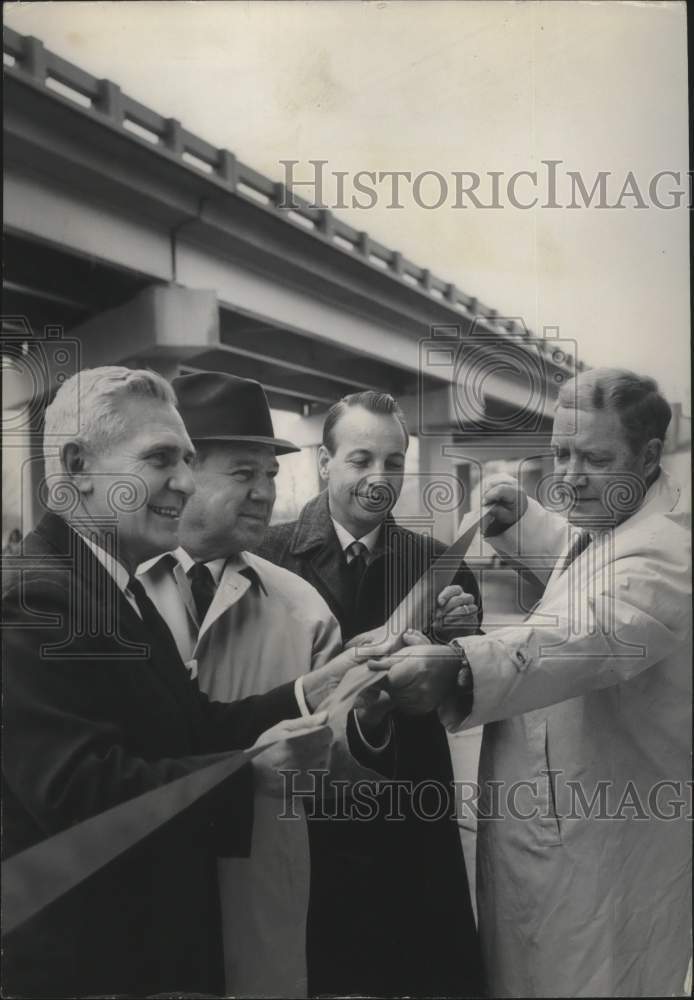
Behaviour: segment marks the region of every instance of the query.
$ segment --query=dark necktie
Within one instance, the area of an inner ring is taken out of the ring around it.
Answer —
[[[203,622],[215,594],[216,586],[211,571],[204,563],[195,563],[188,572],[193,597],[200,626]]]
[[[175,640],[168,626],[149,597],[140,581],[132,575],[128,582],[128,589],[134,597],[152,644],[161,652],[169,655],[174,655],[176,660],[180,658]]]
[[[579,530],[574,539],[570,547],[559,575],[563,574],[569,567],[585,550],[591,542],[591,536],[587,531]]]
[[[357,588],[367,568],[367,561],[368,547],[363,543],[359,541],[355,541],[346,548],[345,552],[352,557],[348,564],[348,568],[352,582]]]
[[[579,530],[574,539],[569,549],[562,566],[557,575],[557,580],[582,553],[592,541],[590,534],[584,530]],[[544,599],[544,595],[538,599],[530,610],[526,615],[526,620],[532,616]]]

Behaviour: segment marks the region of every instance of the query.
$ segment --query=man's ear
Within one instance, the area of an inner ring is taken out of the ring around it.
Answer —
[[[88,462],[84,448],[80,443],[72,441],[64,445],[61,451],[61,464],[79,492],[86,495],[93,491],[93,482],[88,473]]]
[[[318,453],[318,466],[320,478],[326,481],[329,479],[329,471],[328,467],[331,457],[332,457],[328,449],[321,443]]]
[[[660,466],[663,448],[663,442],[659,439],[655,438],[648,441],[644,450],[644,476],[648,482],[655,474]]]

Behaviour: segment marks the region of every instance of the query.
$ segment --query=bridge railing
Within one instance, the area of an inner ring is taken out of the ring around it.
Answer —
[[[132,140],[148,145],[162,155],[173,159],[231,193],[255,203],[334,247],[448,307],[491,334],[527,339],[529,331],[515,321],[500,318],[497,311],[465,293],[454,284],[443,280],[371,237],[367,232],[356,229],[327,210],[314,206],[292,191],[290,209],[286,209],[288,191],[282,183],[277,183],[236,158],[229,150],[216,147],[185,129],[178,120],[165,117],[123,93],[118,85],[109,80],[97,78],[45,48],[41,41],[31,36],[24,36],[7,27],[4,31],[3,56],[5,71],[11,76],[52,91],[58,99],[68,100],[81,108],[84,114],[126,133]]]

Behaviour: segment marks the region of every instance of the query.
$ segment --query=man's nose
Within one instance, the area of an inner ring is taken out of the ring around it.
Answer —
[[[249,495],[251,499],[257,502],[270,502],[274,500],[276,490],[274,480],[264,479],[257,479],[252,486]]]
[[[585,485],[587,479],[582,460],[578,456],[570,459],[563,473],[563,479],[577,486]]]
[[[181,461],[178,465],[174,474],[169,481],[169,485],[172,490],[182,493],[187,496],[193,495],[195,488],[195,483],[192,470],[185,462]]]
[[[389,476],[384,463],[379,463],[376,459],[370,466],[367,475],[365,476],[365,480],[368,485],[380,486],[389,481],[392,476]]]

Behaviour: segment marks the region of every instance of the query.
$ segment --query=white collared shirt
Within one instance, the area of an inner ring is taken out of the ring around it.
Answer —
[[[78,531],[79,536],[85,543],[107,572],[114,580],[118,587],[141,619],[142,615],[135,599],[128,587],[130,575],[124,566],[112,554],[108,552],[92,539]]]
[[[348,564],[355,558],[353,553],[347,551],[352,544],[357,541],[365,545],[368,551],[367,562],[369,562],[373,556],[375,547],[381,528],[380,524],[365,535],[358,539],[353,536],[349,531],[330,515],[340,545],[345,555]]]
[[[240,558],[237,560],[220,558],[204,563],[204,564],[210,572],[216,586],[218,586],[225,566],[230,564],[242,566],[243,562]],[[193,559],[183,548],[180,548],[168,554],[174,557],[182,567],[187,578],[191,568],[196,564]],[[148,569],[152,567],[160,557],[156,557],[155,559],[143,564],[138,569],[137,574],[146,573]]]

